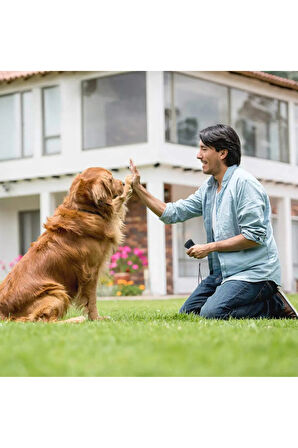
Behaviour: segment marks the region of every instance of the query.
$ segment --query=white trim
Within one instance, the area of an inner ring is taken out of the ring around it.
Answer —
[[[40,224],[41,234],[44,230],[43,225],[46,222],[47,218],[52,216],[55,209],[55,198],[53,193],[46,192],[42,192],[41,194],[40,192]]]
[[[282,284],[283,288],[287,291],[294,291],[293,276],[293,267],[292,244],[292,230],[291,203],[291,199],[287,197],[279,198],[278,203],[277,237],[281,268],[282,278]]]
[[[165,225],[159,220],[157,216],[147,209],[147,228],[148,250],[148,261],[149,283],[150,292],[154,295],[166,294],[166,255],[165,232]],[[147,190],[157,198],[164,201],[164,184],[155,177],[147,183]]]

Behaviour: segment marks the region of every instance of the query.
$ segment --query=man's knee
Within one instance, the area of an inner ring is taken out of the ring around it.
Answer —
[[[188,314],[192,313],[199,314],[200,311],[197,309],[190,306],[185,306],[185,304],[180,308],[179,313],[180,314]]]
[[[226,318],[226,314],[228,314],[219,307],[210,305],[207,303],[201,308],[200,315],[200,316],[209,319],[222,319]]]

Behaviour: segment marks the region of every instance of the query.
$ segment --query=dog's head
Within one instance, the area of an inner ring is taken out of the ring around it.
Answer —
[[[75,178],[71,186],[69,195],[71,202],[76,204],[78,206],[83,206],[87,205],[95,207],[100,207],[104,205],[111,205],[114,198],[123,193],[123,184],[121,180],[115,179],[110,171],[99,167],[93,167],[85,170]]]

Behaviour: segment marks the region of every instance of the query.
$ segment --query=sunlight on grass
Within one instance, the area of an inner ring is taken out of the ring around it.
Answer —
[[[62,325],[39,323],[1,323],[0,368],[0,376],[297,376],[298,370],[297,320],[232,320],[226,321],[206,320],[194,315],[179,315],[178,311],[183,301],[179,299],[159,301],[124,301],[120,300],[99,303],[100,314],[112,316],[110,321],[88,322]],[[71,309],[66,318],[81,315],[79,311]],[[297,308],[298,302],[298,294],[290,297]]]

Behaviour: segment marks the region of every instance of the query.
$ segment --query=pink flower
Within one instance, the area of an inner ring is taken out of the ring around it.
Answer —
[[[125,259],[129,258],[128,257],[127,253],[125,252],[122,253],[122,258]]]
[[[113,262],[112,262],[109,267],[112,268],[116,268],[117,267],[117,263]]]
[[[9,267],[13,268],[12,267],[14,266],[14,262],[10,262],[9,265]]]
[[[131,248],[128,246],[124,246],[123,249],[123,251],[126,251],[127,253],[131,252]]]
[[[115,273],[112,269],[110,272],[110,275],[114,275]]]
[[[139,253],[140,249],[136,248],[133,250],[133,252],[135,255],[139,255],[140,251]]]
[[[132,265],[133,263],[130,259],[127,263],[128,265]]]
[[[132,267],[132,269],[136,270],[140,267],[136,264],[133,264]]]
[[[147,266],[148,265],[148,261],[146,260],[142,260],[142,262],[143,266]]]

